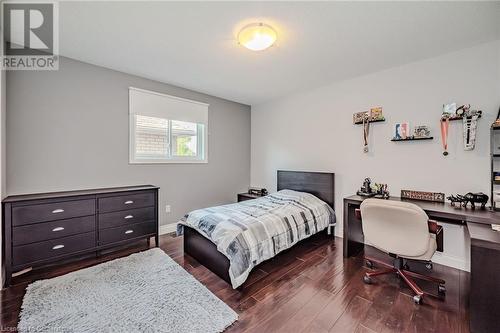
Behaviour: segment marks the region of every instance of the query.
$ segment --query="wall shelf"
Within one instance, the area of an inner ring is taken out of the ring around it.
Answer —
[[[451,121],[462,120],[463,118],[463,116],[459,116],[455,115],[456,116],[449,117],[450,122]],[[481,112],[478,116],[478,118],[481,118],[482,117],[482,113]],[[444,119],[443,117],[442,119]]]
[[[430,140],[432,140],[435,138],[431,137],[409,137],[411,138],[401,139],[396,139],[394,138],[390,140],[393,142],[412,141]]]

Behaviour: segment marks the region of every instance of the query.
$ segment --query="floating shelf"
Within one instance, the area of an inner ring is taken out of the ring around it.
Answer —
[[[435,138],[431,137],[409,137],[411,138],[401,139],[396,139],[394,138],[390,140],[394,142],[409,141],[415,141],[428,140],[432,140]]]
[[[386,121],[385,120],[385,118],[381,119],[373,120],[369,120],[369,123],[382,122]],[[363,122],[362,121],[358,121],[353,124],[363,124]]]
[[[449,118],[450,121],[461,120],[463,119],[463,116],[454,116]],[[479,114],[478,118],[481,118],[482,117],[482,113],[480,114]]]

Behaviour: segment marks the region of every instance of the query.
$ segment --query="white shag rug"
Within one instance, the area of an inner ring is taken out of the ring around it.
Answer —
[[[92,332],[190,332],[221,332],[238,319],[238,315],[160,249],[156,248],[77,271],[55,278],[37,281],[28,286],[23,301],[18,328],[20,332],[70,332],[75,333]]]

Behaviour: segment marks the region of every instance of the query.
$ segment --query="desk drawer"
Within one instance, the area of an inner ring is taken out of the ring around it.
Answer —
[[[12,222],[13,226],[23,225],[42,222],[58,220],[84,216],[95,215],[95,199],[86,199],[84,200],[80,200],[57,202],[16,207],[12,208],[12,214],[13,218]]]
[[[144,207],[155,206],[154,193],[152,192],[144,192],[142,193],[125,195],[121,196],[111,197],[99,198],[99,213],[118,211]]]
[[[101,229],[139,223],[151,221],[155,219],[155,207],[145,207],[147,208],[142,208],[126,210],[115,212],[99,214],[99,228]]]
[[[95,230],[95,216],[85,216],[87,217],[82,217],[34,224],[23,226],[13,228],[13,243],[15,246],[60,238],[77,234],[90,232]]]
[[[152,234],[156,232],[154,222],[148,222],[142,223],[129,225],[115,228],[111,228],[105,229],[99,231],[100,237],[99,245],[104,245],[113,243],[129,239],[138,237],[149,234]]]
[[[85,233],[57,239],[20,246],[15,246],[13,249],[13,265],[16,266],[27,264],[34,262],[80,251],[95,247],[95,232],[88,232],[90,233]]]

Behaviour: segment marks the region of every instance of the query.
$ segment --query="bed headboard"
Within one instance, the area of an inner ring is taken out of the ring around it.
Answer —
[[[334,195],[334,179],[335,173],[317,172],[289,171],[281,170],[277,170],[277,191],[287,189],[310,193],[329,204],[333,209],[335,204]]]

